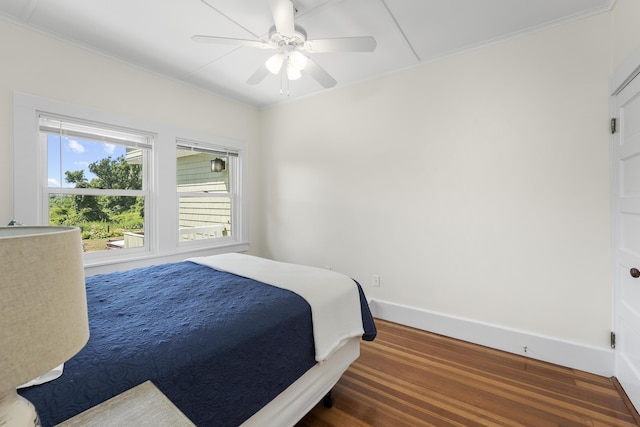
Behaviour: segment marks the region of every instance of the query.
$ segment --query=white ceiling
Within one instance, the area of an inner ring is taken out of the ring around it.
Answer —
[[[258,106],[263,106],[325,90],[308,75],[290,83],[290,96],[280,94],[281,82],[280,76],[270,75],[261,83],[255,86],[246,84],[246,80],[274,51],[256,48],[194,43],[190,36],[197,34],[237,38],[266,40],[273,22],[268,0],[1,0],[0,17],[162,74],[185,81],[230,98]],[[377,49],[371,53],[318,53],[309,55],[338,81],[337,87],[385,74],[534,30],[610,10],[615,0],[293,0],[297,13],[294,21],[306,30],[309,39],[362,36],[371,35],[377,40]]]

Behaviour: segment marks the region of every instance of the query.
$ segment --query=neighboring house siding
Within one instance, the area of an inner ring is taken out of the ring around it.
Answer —
[[[228,169],[222,172],[211,172],[211,161],[215,156],[199,153],[177,158],[177,184],[179,192],[202,193],[227,192],[229,178]],[[231,204],[229,198],[223,197],[180,197],[179,206],[179,228],[194,227],[200,227],[218,224],[223,224],[227,233],[231,231]]]

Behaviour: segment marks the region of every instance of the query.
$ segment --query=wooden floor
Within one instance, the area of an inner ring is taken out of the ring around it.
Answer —
[[[633,426],[638,425],[611,379],[553,365],[463,342],[383,321],[377,320],[378,336],[374,342],[362,342],[360,358],[349,368],[332,392],[335,399],[334,408],[327,409],[320,404],[298,423],[297,427],[360,426]]]

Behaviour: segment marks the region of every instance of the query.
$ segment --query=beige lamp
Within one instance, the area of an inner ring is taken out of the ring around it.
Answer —
[[[70,359],[86,344],[89,334],[80,229],[72,227],[34,227],[16,226],[12,227],[0,227],[0,426],[40,426],[39,420],[32,404],[17,394],[16,388],[44,374]]]

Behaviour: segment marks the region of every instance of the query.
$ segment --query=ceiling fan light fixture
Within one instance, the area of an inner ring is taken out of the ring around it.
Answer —
[[[303,54],[297,50],[295,50],[289,54],[289,64],[299,70],[303,70],[306,66],[308,61],[308,58]]]
[[[265,63],[266,68],[273,74],[275,75],[279,73],[282,67],[285,57],[283,54],[279,53],[270,57]]]
[[[297,80],[301,78],[301,70],[297,68],[290,62],[289,62],[287,66],[287,76],[288,80]]]

